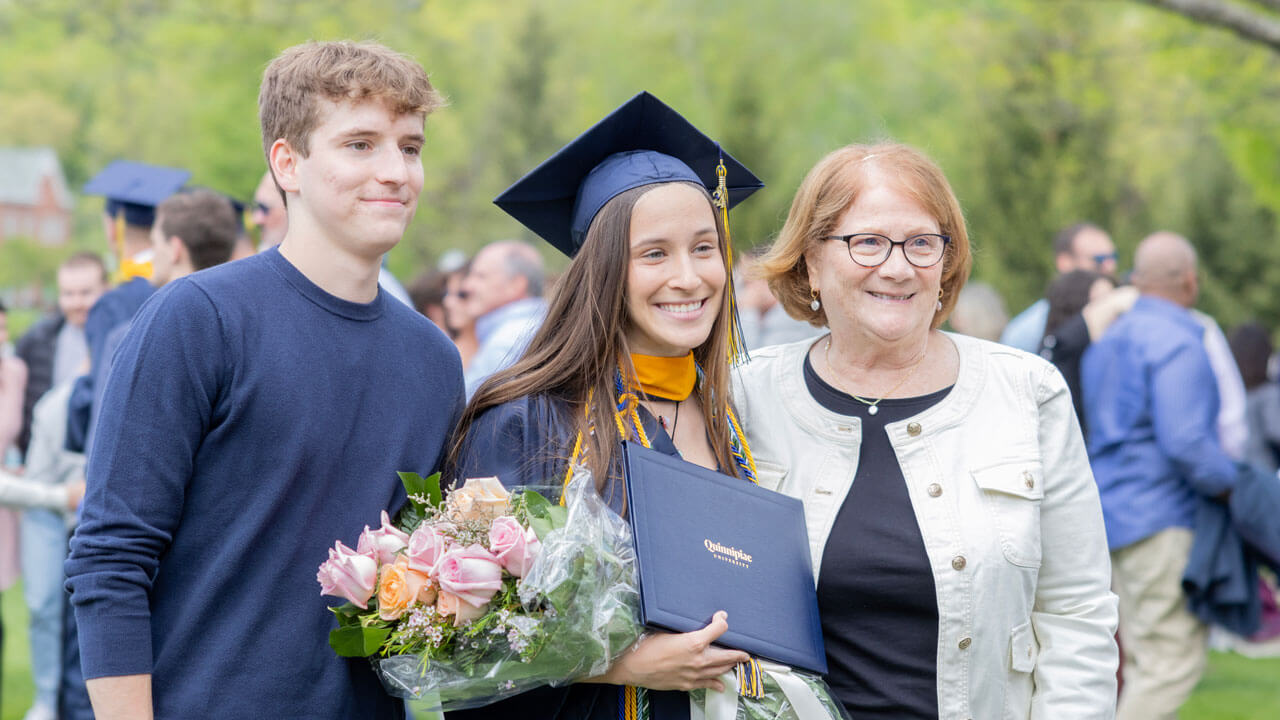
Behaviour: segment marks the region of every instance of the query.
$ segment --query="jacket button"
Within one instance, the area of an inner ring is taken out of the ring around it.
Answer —
[[[1024,483],[1027,489],[1033,489],[1035,486],[1035,481],[1033,475],[1028,471],[1023,471],[1023,477]]]
[[[910,436],[917,436],[921,434],[922,429],[921,425],[917,422],[912,422],[907,425],[907,431]]]
[[[962,555],[956,555],[951,562],[951,564],[954,570],[959,571],[963,570],[966,566],[966,558]]]
[[[968,648],[971,644],[972,640],[968,637],[964,637],[959,641],[958,646],[960,650],[964,650]]]
[[[939,497],[942,493],[942,487],[936,483],[932,483],[927,488],[927,494],[931,497]]]

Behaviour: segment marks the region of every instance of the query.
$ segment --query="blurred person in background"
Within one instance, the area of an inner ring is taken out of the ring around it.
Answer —
[[[484,380],[518,360],[545,316],[546,303],[542,296],[545,282],[545,273],[541,256],[532,245],[519,241],[499,241],[485,246],[477,253],[461,286],[466,295],[470,313],[475,319],[478,348],[465,372],[467,396],[471,397]]]
[[[0,302],[0,466],[9,464],[6,458],[16,456],[16,451],[11,455],[9,451],[15,441],[22,426],[22,408],[27,376],[26,364],[19,358],[10,354],[7,308]],[[0,592],[8,588],[16,579],[19,573],[18,542],[18,518],[14,511],[5,507],[0,507]],[[0,660],[2,660],[3,636],[3,621],[0,617]],[[4,669],[0,666],[0,678]]]
[[[1120,599],[1120,627],[1124,682],[1116,709],[1119,720],[1172,720],[1197,685],[1207,663],[1208,626],[1189,610],[1182,580],[1190,558],[1195,520],[1202,498],[1226,499],[1238,480],[1234,461],[1223,449],[1217,430],[1219,401],[1218,388],[1204,343],[1204,329],[1189,311],[1199,294],[1196,252],[1185,238],[1166,231],[1145,237],[1136,250],[1132,280],[1141,297],[1086,351],[1081,366],[1090,459],[1101,497],[1112,564],[1112,585]]]
[[[986,283],[978,282],[971,282],[966,284],[961,291],[949,320],[952,329],[959,333],[995,342],[999,341],[1001,333],[1008,322],[1008,314],[1003,299],[995,289]]]
[[[773,290],[791,312],[831,331],[826,337],[762,350],[736,372],[735,395],[762,485],[804,501],[831,686],[853,718],[1110,718],[1116,698],[1116,597],[1110,592],[1106,538],[1097,493],[1065,381],[1040,357],[974,338],[939,331],[968,277],[972,259],[963,213],[948,181],[935,163],[909,146],[886,143],[843,147],[820,160],[801,183],[780,236],[761,263]]]
[[[1236,327],[1229,336],[1229,344],[1236,361],[1246,389],[1246,416],[1249,437],[1245,450],[1245,461],[1274,474],[1280,466],[1280,385],[1269,376],[1268,370],[1274,351],[1269,332],[1260,323],[1252,322]],[[1260,629],[1246,639],[1227,636],[1224,644],[1237,652],[1251,656],[1280,656],[1276,640],[1280,635],[1280,605],[1276,589],[1266,576],[1259,576],[1259,589],[1262,605]],[[1217,648],[1222,636],[1210,640]]]
[[[1280,386],[1268,376],[1268,367],[1274,351],[1268,331],[1258,322],[1244,324],[1234,329],[1229,338],[1229,344],[1246,388],[1246,413],[1248,433],[1245,455],[1246,461],[1274,473],[1280,468]]]
[[[101,389],[94,386],[95,375],[109,358],[105,346],[108,337],[114,329],[128,322],[155,289],[150,280],[153,268],[152,261],[151,229],[155,219],[155,208],[161,201],[179,191],[190,176],[189,171],[120,160],[110,164],[85,185],[84,193],[105,196],[103,220],[109,242],[122,250],[118,275],[120,283],[100,296],[90,309],[84,329],[90,364],[89,372],[78,379],[69,400],[68,423],[66,438],[67,450],[85,453],[96,398],[100,397]]]
[[[1087,438],[1087,427],[1082,396],[1080,364],[1085,350],[1124,312],[1131,308],[1139,294],[1134,287],[1117,288],[1115,280],[1110,275],[1088,270],[1074,270],[1058,276],[1049,287],[1047,295],[1049,310],[1044,337],[1039,348],[1039,354],[1053,363],[1063,375],[1071,392],[1074,407],[1083,432]]]
[[[23,403],[23,424],[17,441],[20,452],[25,456],[30,440],[31,424],[35,405],[50,388],[81,373],[81,366],[88,360],[88,348],[85,336],[85,325],[91,308],[108,287],[106,269],[100,255],[90,252],[79,252],[71,256],[59,266],[56,277],[57,295],[57,310],[36,322],[17,342],[16,354],[24,360],[28,369],[28,381]]]
[[[733,275],[739,319],[744,345],[750,350],[772,345],[783,344],[817,336],[822,332],[808,323],[790,316],[770,290],[766,281],[756,273],[757,260],[768,248],[756,248],[743,254]]]
[[[1202,339],[1213,373],[1219,397],[1219,408],[1216,425],[1222,449],[1234,460],[1244,460],[1249,434],[1246,412],[1246,387],[1224,332],[1213,317],[1195,308],[1190,308],[1191,315],[1202,328]]]
[[[254,193],[251,220],[260,231],[259,251],[265,250],[278,246],[283,239],[288,229],[288,218],[283,198],[268,169],[262,177]]]
[[[448,279],[448,275],[436,270],[430,270],[419,275],[407,288],[414,308],[429,319],[438,327],[447,331],[445,320],[444,299]]]
[[[31,670],[36,695],[23,720],[56,720],[63,670],[63,635],[66,601],[62,563],[65,558],[68,529],[74,522],[74,512],[84,494],[84,455],[65,450],[66,418],[69,398],[74,378],[69,378],[51,388],[35,405],[24,475],[7,481],[23,496],[20,501],[26,509],[22,518],[20,547],[24,600],[28,609]]]
[[[24,580],[23,593],[30,619],[31,668],[36,694],[25,720],[47,720],[56,717],[61,670],[63,615],[65,604],[62,567],[68,535],[66,509],[74,509],[83,493],[83,454],[65,450],[67,408],[74,379],[89,367],[89,352],[84,330],[91,308],[108,288],[105,265],[97,254],[86,252],[71,255],[57,271],[58,311],[37,322],[18,343],[18,353],[28,362],[29,378],[24,401],[24,426],[19,442],[27,467],[24,479],[32,490],[62,501],[24,511],[21,524],[21,563]],[[44,449],[32,451],[32,444]]]
[[[458,349],[464,371],[470,367],[472,359],[478,350],[478,340],[476,334],[476,320],[469,302],[467,293],[463,288],[463,283],[470,269],[470,261],[448,273],[444,296],[442,301],[445,317],[445,328]]]
[[[1053,240],[1054,263],[1057,274],[1061,274],[1075,270],[1088,270],[1109,275],[1114,274],[1117,264],[1117,253],[1110,236],[1098,226],[1089,222],[1080,222],[1065,228],[1056,233]],[[1043,337],[1049,309],[1047,299],[1042,298],[1010,320],[1001,335],[1001,342],[1029,352],[1036,352]]]

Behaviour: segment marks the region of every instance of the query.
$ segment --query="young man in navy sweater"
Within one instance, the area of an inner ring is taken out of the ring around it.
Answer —
[[[116,355],[88,470],[88,491],[67,567],[88,686],[98,720],[161,718],[397,718],[404,705],[385,694],[367,661],[337,658],[326,644],[333,621],[314,575],[335,538],[350,544],[383,509],[397,510],[406,498],[395,471],[433,472],[442,460],[446,439],[463,406],[461,366],[452,344],[433,324],[377,289],[380,258],[400,239],[413,214],[424,179],[420,155],[425,116],[441,104],[424,71],[413,61],[376,44],[312,43],[288,49],[267,67],[258,101],[268,164],[287,202],[290,230],[278,249],[183,278],[158,291],[141,310]]]

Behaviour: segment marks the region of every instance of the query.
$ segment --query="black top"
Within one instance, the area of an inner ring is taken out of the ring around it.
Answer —
[[[1071,394],[1075,411],[1083,434],[1086,430],[1081,381],[1081,364],[1083,355],[1091,343],[1088,327],[1081,313],[1077,313],[1065,321],[1042,339],[1039,354],[1054,364],[1062,374]]]
[[[933,575],[900,466],[885,430],[885,425],[911,417],[938,403],[951,391],[950,387],[919,397],[881,400],[874,415],[868,406],[820,379],[806,356],[803,373],[809,393],[827,410],[862,420],[862,439],[857,471],[826,542],[818,582],[818,600],[829,671],[827,682],[853,718],[938,718],[936,664],[938,615]]]

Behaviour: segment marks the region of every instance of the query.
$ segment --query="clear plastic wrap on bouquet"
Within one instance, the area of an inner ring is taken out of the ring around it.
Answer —
[[[540,534],[541,550],[516,587],[522,611],[488,614],[461,627],[450,658],[432,657],[432,653],[396,655],[373,660],[384,685],[395,696],[423,699],[430,706],[447,711],[482,706],[543,685],[558,686],[605,672],[612,661],[640,637],[636,567],[629,526],[600,499],[589,470],[578,468],[565,490],[565,508],[553,508],[552,529]]]

